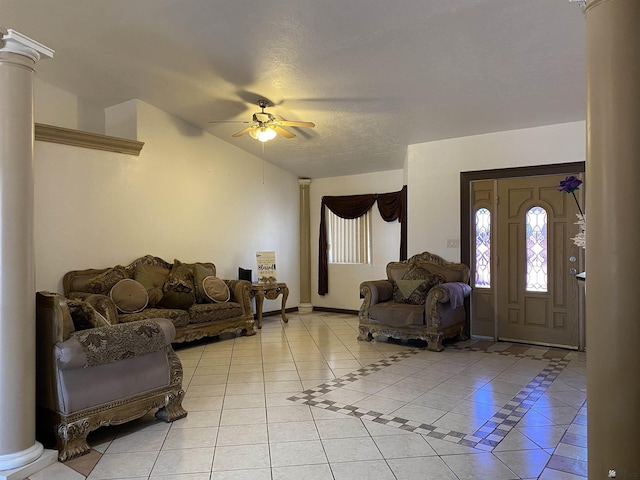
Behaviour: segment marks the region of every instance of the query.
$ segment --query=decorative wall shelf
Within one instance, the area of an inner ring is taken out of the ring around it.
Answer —
[[[35,126],[35,140],[93,149],[138,156],[144,144],[144,142],[99,134],[95,133],[36,123]]]

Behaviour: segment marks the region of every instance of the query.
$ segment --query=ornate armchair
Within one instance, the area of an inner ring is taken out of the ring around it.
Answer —
[[[472,288],[468,285],[469,269],[465,264],[449,262],[434,254],[424,252],[401,262],[392,262],[387,265],[387,280],[364,281],[360,286],[360,292],[364,300],[359,312],[359,341],[371,341],[375,333],[401,339],[419,339],[427,341],[427,350],[443,351],[442,339],[457,337],[467,339],[464,299],[470,295]]]
[[[36,385],[38,434],[44,444],[56,443],[59,460],[64,461],[88,453],[87,434],[101,426],[120,424],[137,418],[152,410],[157,410],[156,417],[168,422],[184,417],[188,413],[180,406],[184,395],[182,387],[182,366],[171,346],[176,331],[170,320],[159,318],[112,325],[91,306],[91,300],[69,300],[58,294],[38,291],[36,299],[37,350],[36,355]],[[101,295],[93,295],[99,300]]]

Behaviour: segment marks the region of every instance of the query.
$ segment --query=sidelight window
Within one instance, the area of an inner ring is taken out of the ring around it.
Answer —
[[[491,288],[490,266],[491,252],[491,237],[490,233],[491,225],[491,214],[489,210],[485,208],[481,208],[476,211],[475,218],[475,287],[480,288]]]
[[[539,206],[535,206],[528,210],[526,215],[526,290],[533,292],[547,292],[548,276],[547,247],[547,213],[545,209]]]

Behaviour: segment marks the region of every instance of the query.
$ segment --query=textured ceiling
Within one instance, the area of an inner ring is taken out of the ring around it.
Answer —
[[[311,0],[99,0],[0,0],[0,26],[14,29],[55,50],[55,58],[38,64],[38,76],[47,82],[79,95],[83,100],[104,108],[137,97],[299,176],[315,178],[402,168],[408,144],[585,119],[585,20],[578,6],[565,0],[345,0],[338,2]],[[315,122],[315,129],[291,129],[298,137],[291,139],[278,138],[263,145],[247,135],[235,139],[230,136],[244,125],[208,122],[214,120],[250,120],[261,97],[274,104],[268,111],[283,119]]]

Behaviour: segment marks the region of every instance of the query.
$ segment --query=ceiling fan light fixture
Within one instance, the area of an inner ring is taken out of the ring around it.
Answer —
[[[261,142],[266,142],[271,140],[275,138],[278,134],[272,128],[263,126],[254,129],[250,131],[251,137],[260,141]]]
[[[297,135],[282,127],[310,128],[315,127],[314,123],[310,122],[281,120],[277,118],[269,112],[264,111],[267,105],[266,100],[262,100],[258,103],[262,111],[253,113],[252,122],[239,122],[242,123],[249,123],[252,124],[232,135],[234,137],[239,137],[248,134],[253,138],[263,143],[271,140],[279,135],[287,139],[293,138]]]

